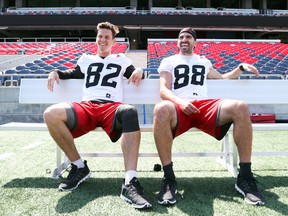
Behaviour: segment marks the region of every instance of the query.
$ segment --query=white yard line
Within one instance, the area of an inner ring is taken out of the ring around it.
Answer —
[[[35,142],[33,143],[32,143],[21,148],[23,150],[27,150],[35,148],[45,143],[43,142]],[[0,160],[4,160],[8,158],[13,156],[14,154],[15,156],[15,153],[9,152],[5,153],[0,154]]]
[[[10,157],[14,155],[16,153],[2,153],[4,154],[0,154],[0,160],[3,160]]]
[[[21,148],[22,149],[24,150],[31,149],[35,148],[45,143],[43,142],[36,142],[32,143]]]

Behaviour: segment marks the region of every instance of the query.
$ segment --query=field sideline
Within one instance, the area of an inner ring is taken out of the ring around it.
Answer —
[[[253,157],[253,170],[266,198],[266,205],[262,207],[257,207],[246,204],[234,188],[235,179],[225,169],[215,162],[215,158],[206,157],[178,158],[173,158],[175,173],[178,180],[179,191],[176,205],[172,207],[164,207],[157,204],[156,199],[163,173],[153,171],[154,164],[160,163],[159,158],[139,158],[138,171],[138,177],[153,206],[151,210],[142,211],[136,210],[119,198],[122,180],[124,175],[122,158],[86,158],[89,166],[92,171],[92,177],[76,190],[72,192],[59,192],[57,188],[62,179],[52,180],[49,171],[54,169],[56,165],[55,144],[48,132],[31,132],[21,131],[13,132],[0,131],[0,163],[1,167],[0,176],[0,216],[57,215],[113,215],[117,216],[136,215],[175,215],[179,216],[188,215],[288,215],[288,157]],[[185,133],[176,139],[173,147],[174,151],[219,151],[220,145],[216,140],[200,132]],[[92,132],[75,140],[80,151],[120,152],[121,148],[119,143],[112,144],[104,132]],[[259,151],[263,148],[281,151],[288,151],[288,131],[269,132],[254,132],[254,144],[253,149]],[[142,133],[141,152],[147,152],[156,151],[152,133]]]

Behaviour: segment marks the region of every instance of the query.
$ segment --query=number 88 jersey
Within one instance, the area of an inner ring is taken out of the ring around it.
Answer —
[[[208,73],[211,67],[212,67],[212,63],[206,58],[202,56],[194,54],[191,56],[185,56],[178,54],[163,59],[158,69],[159,73],[163,72],[167,72],[171,73],[172,77],[172,82],[171,89],[174,94],[179,97],[187,99],[202,99],[207,98],[207,81],[206,83]]]
[[[122,102],[123,98],[123,75],[126,70],[126,68],[132,64],[132,61],[125,56],[122,52],[121,54],[112,54],[102,59],[99,55],[85,55],[81,56],[77,62],[77,64],[80,68],[82,73],[86,76],[84,78],[85,80],[83,86],[83,96],[82,100],[85,101],[97,100],[98,99],[107,100],[117,102]]]

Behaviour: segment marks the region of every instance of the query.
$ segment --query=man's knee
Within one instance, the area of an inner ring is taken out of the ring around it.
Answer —
[[[166,118],[168,117],[172,117],[175,111],[175,107],[173,103],[169,101],[163,101],[155,105],[154,110],[154,117],[160,119]]]
[[[247,104],[243,101],[239,100],[229,100],[227,99],[223,101],[225,102],[221,105],[221,110],[224,110],[226,114],[227,115],[231,117],[235,116],[248,115],[249,113],[249,108]]]
[[[236,101],[234,106],[232,106],[234,109],[235,116],[236,115],[250,116],[249,112],[249,108],[247,103],[243,101],[242,101],[238,100],[240,101]]]
[[[122,105],[117,109],[116,116],[116,120],[122,127],[123,132],[132,132],[137,131],[141,128],[139,128],[138,114],[137,110],[134,106],[128,105],[124,104],[126,105]]]
[[[53,120],[53,119],[57,117],[55,113],[55,109],[53,105],[51,106],[50,106],[47,108],[46,109],[43,114],[44,120],[47,124],[48,123]]]
[[[47,108],[46,109],[43,114],[44,120],[46,124],[53,123],[55,121],[61,120],[65,122],[67,121],[67,109],[71,109],[71,105],[70,107],[68,104],[62,103],[60,104],[58,104],[52,105]]]

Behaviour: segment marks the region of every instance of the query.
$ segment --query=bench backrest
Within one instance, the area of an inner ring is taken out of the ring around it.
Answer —
[[[208,92],[209,98],[225,98],[242,100],[250,104],[288,104],[288,80],[208,80]],[[72,79],[68,80],[61,80],[59,85],[55,84],[54,92],[50,92],[47,88],[47,79],[22,79],[20,87],[19,103],[39,104],[46,103],[56,103],[66,101],[81,101],[82,95],[82,88],[83,80]],[[146,79],[141,82],[140,86],[137,87],[131,84],[127,85],[127,80],[124,80],[124,102],[132,104],[154,104],[160,101],[159,92],[159,79]]]

